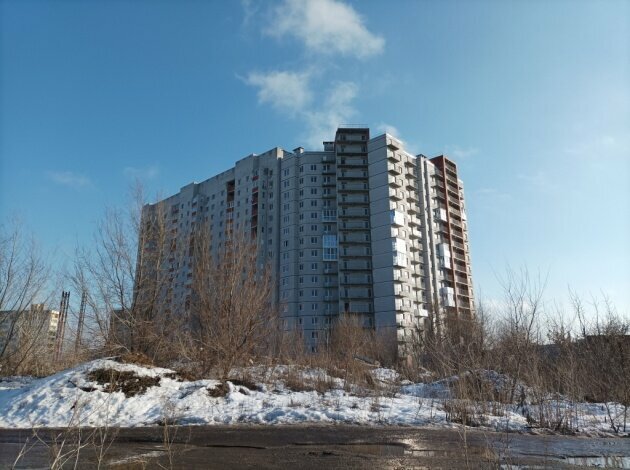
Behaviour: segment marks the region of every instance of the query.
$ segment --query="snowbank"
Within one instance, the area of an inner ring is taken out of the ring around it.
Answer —
[[[326,381],[329,386],[324,393],[313,390],[297,391],[290,389],[282,379],[247,387],[236,381],[223,384],[215,380],[184,381],[171,370],[120,363],[102,358],[43,379],[13,378],[8,381],[0,381],[0,427],[12,428],[87,426],[148,426],[168,423],[180,425],[249,423],[270,424],[314,423],[340,423],[453,427],[454,409],[462,405],[470,408],[475,416],[474,424],[490,429],[519,431],[528,429],[527,414],[534,414],[537,407],[522,408],[491,403],[473,404],[450,398],[448,379],[428,384],[409,384],[395,387],[396,393],[391,393],[391,386],[383,397],[373,393],[358,393],[354,387],[351,394],[344,390],[342,380],[327,376],[322,370],[302,370],[303,376]],[[602,433],[610,430],[604,405],[577,404],[564,401],[557,403],[557,409],[568,407],[575,411],[575,425],[581,432]],[[390,384],[399,380],[397,372],[385,369],[375,369],[373,373],[374,378]],[[291,368],[279,367],[280,377],[286,376]]]

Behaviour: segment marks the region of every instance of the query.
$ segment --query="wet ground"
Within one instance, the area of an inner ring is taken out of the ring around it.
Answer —
[[[126,469],[145,468],[296,468],[301,469],[370,468],[444,468],[630,468],[630,438],[594,438],[485,432],[475,430],[435,429],[400,427],[327,426],[295,426],[212,426],[134,428],[72,431],[56,430],[41,430],[36,437],[28,430],[0,430],[0,468],[12,468],[17,459],[16,468],[49,468],[55,459],[62,455],[68,469],[97,467]],[[82,445],[77,456],[77,442]],[[26,454],[19,458],[20,451]]]

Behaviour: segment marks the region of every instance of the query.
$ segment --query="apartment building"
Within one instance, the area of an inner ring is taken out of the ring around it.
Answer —
[[[29,309],[22,311],[0,311],[0,349],[16,350],[20,348],[27,348],[35,353],[49,354],[54,349],[60,316],[59,311],[50,309],[43,304],[32,304]]]
[[[386,133],[370,139],[369,128],[347,126],[337,130],[334,141],[324,142],[321,151],[308,151],[300,147],[291,151],[275,148],[258,155],[252,154],[236,162],[235,167],[199,183],[191,183],[169,198],[143,208],[143,217],[159,213],[165,224],[166,239],[160,242],[170,250],[161,269],[166,275],[163,298],[164,308],[172,313],[189,309],[194,262],[190,245],[194,230],[203,225],[212,241],[211,250],[217,254],[233,231],[243,232],[256,239],[259,259],[269,263],[276,283],[274,296],[286,329],[300,329],[308,347],[314,351],[328,338],[327,331],[340,314],[355,315],[366,328],[371,328],[403,349],[418,331],[425,329],[428,317],[440,325],[443,318],[473,318],[474,306],[463,185],[458,176],[456,164],[445,156],[432,158],[408,153],[400,140]]]

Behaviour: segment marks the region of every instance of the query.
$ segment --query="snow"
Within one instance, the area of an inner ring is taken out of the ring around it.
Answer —
[[[458,424],[449,421],[449,409],[465,405],[473,413],[475,424],[487,429],[522,431],[528,430],[527,413],[535,417],[538,408],[530,403],[524,407],[494,403],[474,403],[452,399],[449,387],[457,377],[424,384],[401,384],[400,377],[395,371],[381,368],[372,370],[373,379],[384,383],[381,394],[344,385],[343,380],[329,376],[324,370],[279,366],[271,369],[251,368],[242,372],[264,380],[254,389],[228,382],[225,396],[213,397],[209,392],[221,384],[216,380],[181,381],[172,370],[121,363],[106,359],[92,361],[43,379],[10,378],[0,381],[0,427],[12,428],[87,426],[148,426],[169,423],[178,425],[251,423],[262,424],[333,423],[454,427]],[[556,411],[572,410],[573,424],[584,434],[601,434],[611,432],[604,404],[573,403],[558,398],[552,405]],[[89,378],[89,373],[99,369],[133,372],[139,377],[159,378],[159,385],[149,387],[142,393],[130,396],[120,391],[111,391]],[[290,374],[308,383],[326,383],[324,394],[305,387],[304,391],[290,390],[286,379]],[[613,409],[620,413],[621,406],[611,404]]]

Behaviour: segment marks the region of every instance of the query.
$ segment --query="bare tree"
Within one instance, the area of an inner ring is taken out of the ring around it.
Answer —
[[[270,341],[276,337],[278,315],[272,303],[273,283],[268,265],[260,260],[255,240],[248,239],[246,234],[231,232],[213,257],[209,233],[200,228],[195,236],[190,311],[190,335],[193,355],[201,366],[200,373],[205,374],[216,367],[224,379],[234,366],[243,364],[271,347]]]
[[[532,372],[537,364],[533,361],[538,355],[538,346],[541,342],[540,319],[546,279],[542,279],[539,275],[533,278],[524,267],[518,273],[508,267],[505,278],[500,280],[503,288],[505,301],[503,307],[504,311],[500,321],[500,327],[497,351],[500,362],[501,368],[510,375],[512,380],[509,399],[511,403],[514,399],[518,382],[529,375],[529,380],[537,377],[537,372]],[[526,367],[531,373],[527,374]]]
[[[628,412],[630,405],[630,320],[616,312],[608,298],[603,299],[604,311],[600,312],[600,303],[595,299],[592,304],[594,312],[590,317],[594,319],[589,321],[587,311],[584,304],[578,295],[572,292],[572,302],[579,321],[580,329],[580,337],[575,346],[581,364],[583,368],[581,373],[582,387],[587,399],[604,403],[611,427],[615,433],[627,430]],[[621,413],[616,412],[616,403],[620,404],[622,409]]]
[[[128,209],[107,209],[103,218],[98,224],[92,249],[78,248],[69,278],[75,291],[86,293],[85,337],[92,339],[86,346],[92,349],[110,353],[118,351],[141,352],[153,356],[164,341],[159,330],[167,326],[162,322],[153,321],[161,310],[160,295],[164,293],[167,250],[166,233],[167,216],[162,204],[146,205],[142,187],[138,184],[133,188],[132,201]]]
[[[32,237],[26,236],[20,224],[16,221],[8,223],[9,230],[0,230],[0,367],[2,372],[15,373],[35,355],[38,347],[47,345],[46,327],[47,319],[45,315],[31,314],[31,305],[47,300],[47,296],[44,292],[49,278],[49,269]]]

